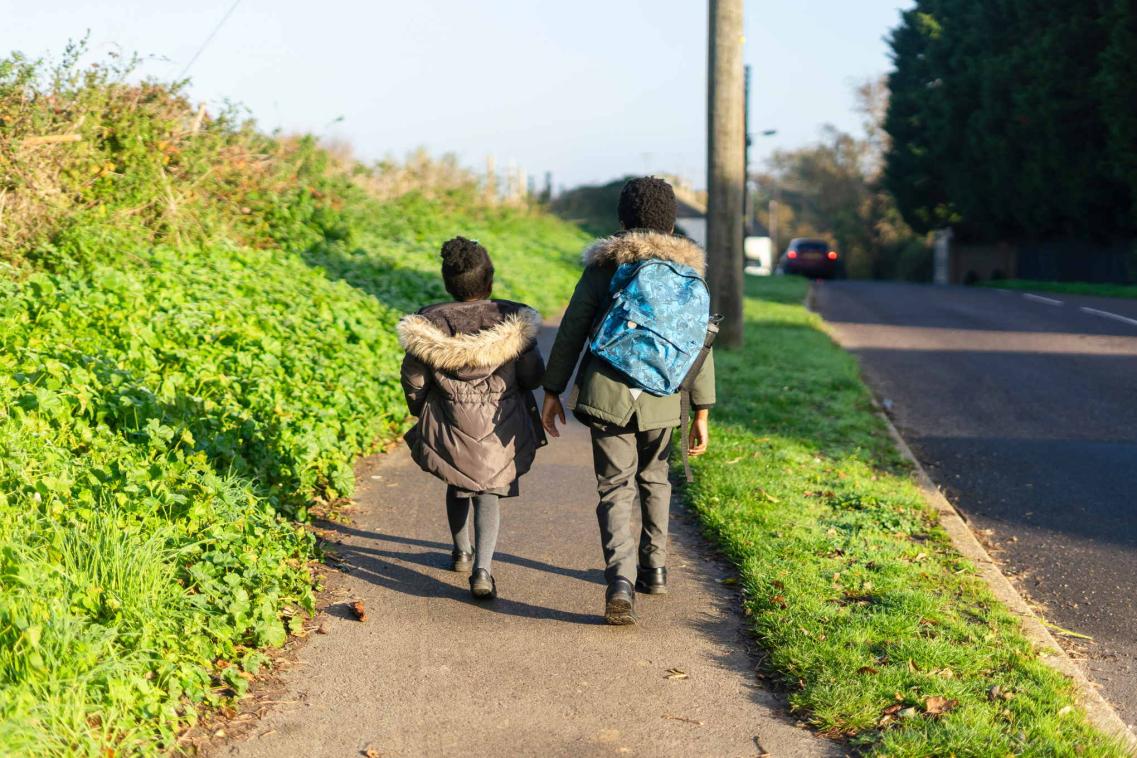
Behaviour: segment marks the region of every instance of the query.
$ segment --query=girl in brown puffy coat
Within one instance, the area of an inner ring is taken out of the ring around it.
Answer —
[[[475,241],[457,237],[445,243],[441,249],[443,283],[455,301],[430,305],[402,319],[397,326],[399,340],[406,353],[402,367],[402,385],[411,414],[419,419],[406,437],[413,459],[423,469],[447,483],[446,507],[453,540],[452,569],[461,572],[473,570],[470,579],[471,593],[478,598],[496,598],[496,583],[492,575],[492,559],[500,522],[499,498],[518,496],[518,478],[530,469],[537,449],[546,443],[532,390],[540,385],[545,367],[535,341],[541,319],[534,309],[519,303],[491,299],[494,270],[486,249]],[[467,521],[472,506],[474,513],[474,538],[472,546]]]

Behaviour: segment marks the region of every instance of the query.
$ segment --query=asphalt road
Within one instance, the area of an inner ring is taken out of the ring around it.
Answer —
[[[860,359],[864,375],[933,479],[965,516],[1019,588],[1042,608],[1042,616],[1058,626],[1092,637],[1094,641],[1075,641],[1073,652],[1130,725],[1137,721],[1137,301],[1046,294],[1030,295],[993,290],[880,283],[831,282],[815,287],[815,308],[832,325],[841,342]]]

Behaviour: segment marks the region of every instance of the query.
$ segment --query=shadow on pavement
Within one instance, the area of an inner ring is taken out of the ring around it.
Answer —
[[[449,568],[451,545],[446,543],[368,531],[341,524],[329,524],[326,528],[330,531],[334,531],[379,542],[388,542],[437,550],[432,553],[399,553],[400,560],[406,560],[428,568],[445,569]],[[600,569],[576,569],[552,564],[508,553],[496,552],[493,561],[507,563],[530,569],[564,576],[604,586],[604,572]],[[368,552],[368,548],[355,547],[359,551]],[[342,552],[345,545],[337,546],[337,552]],[[384,555],[384,551],[370,551]]]
[[[440,601],[451,600],[479,607],[489,612],[520,617],[588,625],[603,624],[603,618],[598,614],[584,614],[522,602],[500,596],[491,602],[477,601],[471,597],[467,588],[457,583],[443,582],[427,573],[413,569],[410,565],[436,570],[447,570],[451,549],[448,544],[365,531],[337,524],[334,530],[379,543],[383,542],[436,549],[437,552],[404,551],[395,549],[376,549],[346,542],[335,545],[335,552],[347,565],[340,568],[353,575],[390,590],[416,597],[429,598]],[[599,571],[577,571],[507,554],[496,554],[493,560],[512,563],[528,568],[562,575],[590,582],[601,582],[604,574]],[[351,611],[345,604],[343,608],[331,607],[328,612],[347,618]]]

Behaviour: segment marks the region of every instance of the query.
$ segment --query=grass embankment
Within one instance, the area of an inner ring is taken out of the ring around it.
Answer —
[[[582,234],[535,211],[485,207],[471,185],[379,202],[365,192],[367,169],[338,164],[310,140],[272,139],[230,116],[201,116],[174,86],[124,83],[123,71],[65,63],[53,72],[14,58],[0,63],[0,475],[0,755],[134,755],[169,749],[200,703],[216,704],[241,692],[265,658],[260,648],[281,643],[312,607],[312,537],[298,525],[312,504],[350,494],[355,456],[400,431],[405,414],[397,379],[400,356],[391,328],[400,314],[445,295],[437,277],[437,250],[444,239],[459,232],[485,241],[500,269],[498,293],[551,311],[567,298],[574,281]]]
[[[687,494],[708,530],[740,570],[747,614],[766,653],[766,675],[787,689],[792,707],[821,732],[844,737],[869,754],[890,756],[1123,755],[1125,751],[1093,730],[1076,707],[1067,680],[1040,662],[1018,630],[1016,619],[996,601],[974,570],[952,548],[873,409],[855,362],[819,329],[819,319],[801,306],[807,283],[794,277],[748,283],[746,348],[716,355],[721,393],[713,414],[713,446],[697,463],[696,479]]]
[[[1060,282],[1025,280],[997,280],[999,281],[984,282],[983,286],[999,289],[1003,289],[1026,292],[1052,292],[1068,294],[1105,297],[1137,299],[1137,285],[1109,284],[1082,282]]]

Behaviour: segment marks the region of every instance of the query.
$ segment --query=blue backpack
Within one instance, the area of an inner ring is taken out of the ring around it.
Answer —
[[[592,334],[590,351],[624,374],[634,386],[656,396],[667,396],[679,391],[700,356],[708,337],[710,297],[706,282],[692,267],[675,262],[654,259],[619,265],[609,286],[612,302]]]

